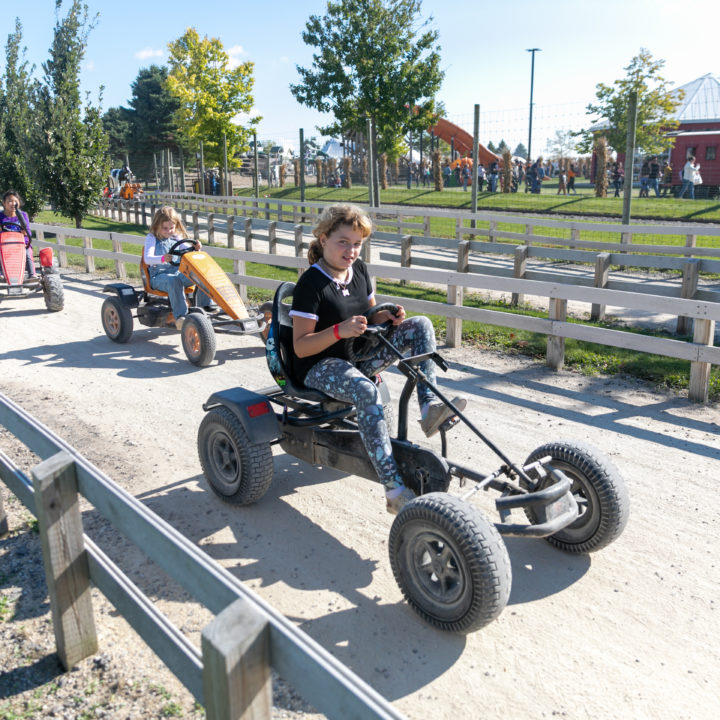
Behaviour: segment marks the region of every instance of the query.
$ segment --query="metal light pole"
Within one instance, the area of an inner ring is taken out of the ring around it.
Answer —
[[[528,163],[532,161],[531,151],[532,131],[533,100],[534,74],[534,67],[535,53],[542,50],[539,48],[533,48],[525,50],[531,53],[532,60],[531,61],[531,79],[530,94],[529,117],[529,133],[528,138],[527,159]]]

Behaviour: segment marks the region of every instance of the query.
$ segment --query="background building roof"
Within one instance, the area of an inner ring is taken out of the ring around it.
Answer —
[[[720,121],[720,77],[709,73],[674,90],[674,94],[683,89],[685,94],[681,105],[673,116],[681,123],[707,121]]]

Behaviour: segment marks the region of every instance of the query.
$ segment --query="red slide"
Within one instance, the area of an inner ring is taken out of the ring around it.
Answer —
[[[441,118],[435,126],[429,129],[435,135],[451,145],[454,139],[454,148],[461,155],[465,155],[472,157],[473,136],[465,130],[443,118]],[[487,149],[482,144],[478,143],[478,162],[486,165],[494,161],[500,161],[501,158]]]

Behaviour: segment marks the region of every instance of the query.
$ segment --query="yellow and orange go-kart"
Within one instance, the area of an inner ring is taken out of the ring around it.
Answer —
[[[178,240],[167,253],[179,259],[170,262],[178,267],[179,271],[195,284],[185,289],[189,310],[182,327],[181,336],[183,348],[190,362],[199,366],[207,366],[213,361],[216,349],[215,333],[240,334],[261,334],[264,340],[266,333],[266,317],[270,316],[270,302],[251,317],[233,283],[212,257],[203,251],[195,251],[190,240]],[[133,312],[140,324],[150,327],[174,327],[174,320],[167,293],[151,288],[148,267],[142,256],[140,263],[143,288],[137,289],[125,283],[112,283],[104,286],[103,291],[114,294],[103,302],[101,316],[103,327],[108,337],[115,342],[128,343],[133,331]],[[195,298],[199,288],[218,306],[210,310],[196,306]]]

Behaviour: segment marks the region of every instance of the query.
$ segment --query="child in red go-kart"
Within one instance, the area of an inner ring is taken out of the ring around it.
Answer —
[[[33,258],[32,241],[29,230],[30,222],[28,215],[20,209],[22,206],[22,199],[18,192],[14,190],[7,190],[2,197],[2,202],[3,208],[0,212],[0,231],[9,231],[18,232],[24,235],[25,239],[26,265],[26,271],[31,278],[37,277],[36,269]],[[24,228],[23,227],[22,220],[24,220]],[[24,229],[28,228],[27,233]]]

